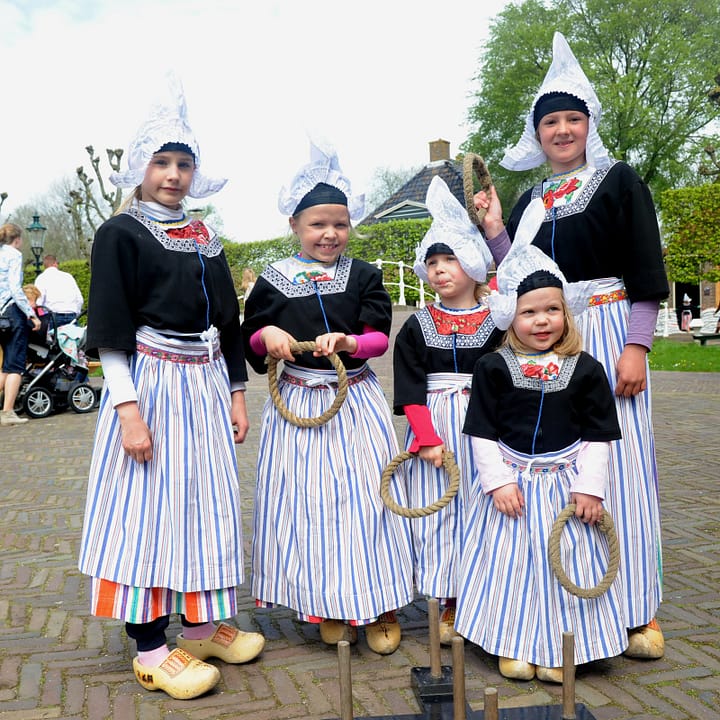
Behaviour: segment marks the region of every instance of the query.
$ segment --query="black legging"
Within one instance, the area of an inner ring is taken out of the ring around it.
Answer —
[[[127,623],[125,625],[127,635],[136,642],[138,652],[144,652],[153,650],[163,646],[166,642],[166,638],[165,631],[169,624],[169,616],[162,616],[150,622],[141,624]],[[187,620],[184,615],[180,615],[181,621],[183,627],[195,627],[206,624],[204,622],[198,623],[192,623]]]

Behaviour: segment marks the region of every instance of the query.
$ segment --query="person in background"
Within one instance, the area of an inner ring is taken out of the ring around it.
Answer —
[[[550,563],[548,539],[557,516],[571,502],[576,509],[560,539],[560,559],[572,583],[591,588],[601,581],[611,560],[607,537],[593,526],[601,519],[607,486],[610,443],[621,437],[612,394],[602,365],[582,349],[582,341],[572,315],[585,311],[594,287],[588,282],[568,283],[551,258],[530,244],[545,214],[541,199],[531,202],[518,227],[513,247],[497,269],[498,293],[487,298],[495,325],[508,332],[499,351],[481,356],[475,367],[464,430],[469,436],[478,477],[467,503],[468,513],[461,545],[456,628],[461,635],[499,658],[499,672],[509,678],[562,683],[563,632],[574,632],[574,663],[580,664],[621,654],[628,645],[621,578],[617,575],[606,592],[595,598],[581,598],[567,591],[556,579]]]
[[[15,412],[15,404],[21,385],[26,362],[28,338],[30,327],[35,331],[40,330],[40,321],[22,289],[23,281],[22,254],[21,249],[23,241],[22,228],[12,223],[5,223],[0,228],[0,314],[5,319],[7,327],[0,330],[0,344],[3,350],[2,367],[0,374],[0,395],[2,395],[2,409],[0,413],[0,427],[25,424],[29,419],[19,417]]]
[[[392,313],[391,300],[383,285],[381,271],[370,264],[344,256],[353,219],[362,217],[363,197],[352,197],[350,181],[342,173],[334,149],[312,144],[310,161],[280,193],[279,207],[299,241],[299,253],[270,265],[261,274],[247,300],[243,328],[248,361],[258,373],[267,373],[266,355],[284,361],[284,370],[277,381],[281,399],[290,412],[301,417],[318,417],[331,405],[336,394],[337,374],[326,356],[337,352],[347,371],[348,393],[336,416],[321,426],[297,427],[284,418],[269,398],[262,417],[255,503],[252,572],[252,590],[260,607],[283,605],[294,609],[302,620],[318,624],[321,639],[328,644],[357,641],[357,628],[362,625],[369,648],[378,654],[390,654],[398,648],[402,633],[394,610],[413,601],[411,545],[407,521],[384,507],[378,485],[384,468],[398,452],[392,418],[381,385],[366,361],[387,352]],[[292,354],[290,342],[314,340],[316,352]]]
[[[652,347],[660,301],[669,294],[656,213],[648,187],[629,165],[611,159],[598,133],[601,110],[600,101],[563,36],[555,32],[552,64],[534,99],[520,141],[507,152],[500,165],[511,170],[525,170],[549,163],[552,174],[522,195],[504,226],[501,206],[495,190],[475,195],[476,207],[488,210],[481,225],[497,263],[507,252],[523,212],[533,198],[543,198],[545,218],[532,242],[557,262],[560,270],[570,282],[592,280],[596,286],[587,311],[578,318],[585,349],[603,364],[613,392],[623,438],[611,443],[608,507],[616,523],[622,554],[620,567],[625,595],[625,618],[628,623],[629,642],[625,655],[653,660],[664,655],[664,637],[655,616],[662,598],[662,557],[657,468],[651,410],[650,378],[647,356]]]
[[[473,467],[468,439],[462,432],[474,363],[484,354],[494,349],[502,337],[492,320],[484,297],[490,292],[485,282],[492,257],[479,231],[442,179],[436,175],[427,190],[426,205],[432,217],[432,224],[416,250],[414,273],[439,296],[440,301],[429,305],[408,317],[395,338],[393,364],[395,414],[404,414],[407,419],[406,448],[417,456],[406,461],[398,470],[398,475],[403,478],[411,507],[424,507],[444,495],[448,482],[447,473],[441,468],[445,448],[453,452],[460,471],[461,486],[455,498],[439,512],[410,520],[413,542],[416,591],[440,601],[440,642],[448,645],[455,634],[456,559],[465,513],[464,504],[472,482]]]
[[[93,242],[87,335],[88,352],[98,351],[105,379],[90,468],[79,563],[80,570],[91,578],[91,614],[122,620],[138,651],[132,662],[137,682],[148,691],[162,690],[177,700],[198,697],[220,682],[219,668],[203,661],[214,657],[233,664],[248,662],[260,653],[265,643],[262,634],[241,631],[223,620],[237,614],[237,586],[243,582],[243,549],[236,444],[244,441],[249,427],[245,404],[246,369],[239,320],[239,304],[221,241],[211,228],[185,214],[184,197],[203,198],[220,190],[226,181],[210,179],[199,172],[199,147],[188,122],[184,96],[179,82],[171,76],[170,98],[156,107],[129,147],[129,170],[111,175],[112,184],[133,190],[115,214],[100,226]],[[171,614],[179,614],[182,628],[171,651],[165,638]]]
[[[83,297],[75,279],[71,274],[59,269],[57,260],[54,255],[49,254],[44,257],[43,262],[45,269],[35,280],[35,284],[41,293],[38,304],[54,314],[54,325],[58,326],[71,323],[81,314],[83,303]]]

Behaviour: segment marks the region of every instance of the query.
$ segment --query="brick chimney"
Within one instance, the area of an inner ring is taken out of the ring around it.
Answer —
[[[430,163],[441,161],[450,160],[450,151],[449,153],[450,144],[448,141],[441,139],[429,142],[430,158]]]

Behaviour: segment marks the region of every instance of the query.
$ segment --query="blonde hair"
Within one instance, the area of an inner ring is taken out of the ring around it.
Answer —
[[[564,320],[564,328],[563,333],[557,343],[553,346],[552,350],[560,356],[566,357],[578,354],[583,348],[583,340],[573,316],[568,307],[563,293],[561,291],[561,298]],[[519,353],[523,352],[523,345],[518,338],[512,325],[508,329],[500,346],[507,346],[514,352]]]
[[[256,281],[256,274],[251,268],[247,267],[242,270],[241,290],[245,290]]]
[[[115,211],[114,210],[113,216],[118,215],[124,212],[137,202],[139,204],[142,193],[142,186],[138,184],[134,189],[121,203]]]
[[[26,284],[21,287],[31,305],[37,302],[42,294],[38,287],[33,284]]]
[[[23,231],[21,227],[13,223],[4,223],[0,228],[0,245],[4,245],[12,243],[13,241],[22,236]]]

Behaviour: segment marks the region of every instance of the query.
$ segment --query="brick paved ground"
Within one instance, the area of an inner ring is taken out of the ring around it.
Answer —
[[[336,652],[320,643],[316,627],[298,623],[290,610],[255,610],[246,585],[241,590],[241,610],[235,620],[240,628],[261,630],[267,637],[267,647],[259,659],[241,668],[219,664],[223,681],[209,696],[186,702],[174,701],[162,693],[146,693],[135,683],[130,666],[131,652],[119,622],[98,620],[88,616],[87,581],[75,570],[89,456],[96,414],[78,415],[71,411],[13,428],[0,428],[0,714],[1,720],[71,719],[156,720],[160,718],[281,720],[338,718],[340,712]],[[720,374],[653,373],[654,396],[664,533],[665,599],[659,614],[668,645],[665,658],[648,663],[619,657],[578,669],[577,698],[599,720],[720,718],[720,636],[718,632],[720,601],[720,519],[717,476],[718,420],[720,416]],[[420,712],[410,687],[410,667],[428,667],[426,603],[420,598],[400,613],[405,637],[398,652],[382,658],[369,651],[362,636],[351,653],[356,718],[414,714]],[[468,643],[465,652],[467,697],[472,708],[481,709],[485,686],[498,687],[501,708],[561,704],[561,688],[537,682],[509,682],[497,674],[496,661]],[[254,375],[248,399],[254,423],[247,444],[239,449],[244,523],[249,538],[252,505],[253,466],[257,445],[257,418],[266,394],[265,381]],[[390,397],[390,366],[386,357],[373,363]],[[442,663],[450,663],[450,652],[443,648]]]

